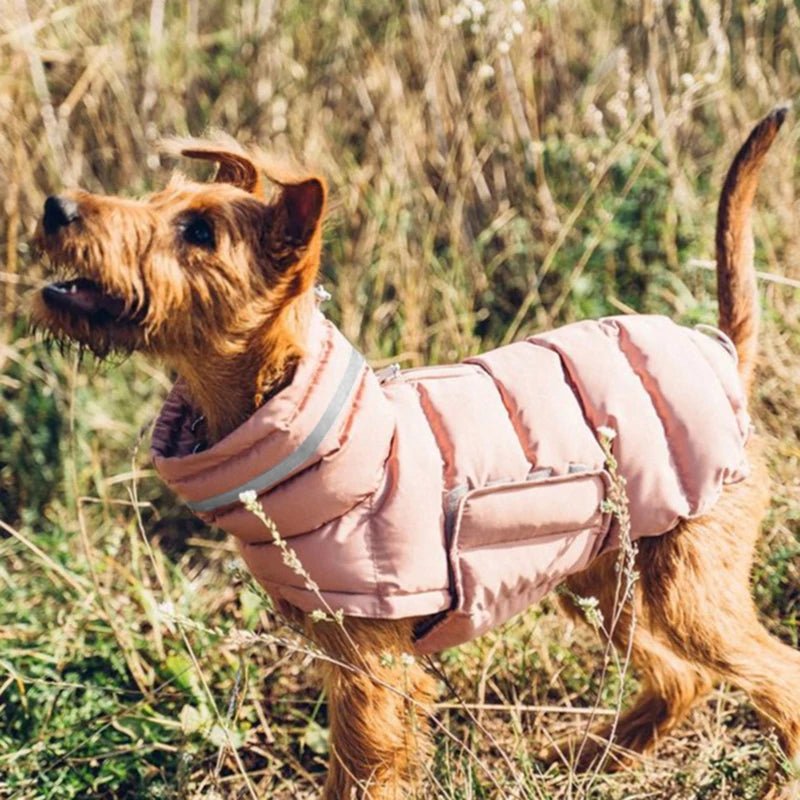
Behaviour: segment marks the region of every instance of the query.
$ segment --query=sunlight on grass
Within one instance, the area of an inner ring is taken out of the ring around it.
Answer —
[[[28,244],[45,196],[65,185],[132,195],[161,186],[176,163],[156,150],[159,136],[199,134],[210,126],[322,169],[332,187],[322,279],[333,296],[325,309],[375,365],[452,361],[512,337],[584,317],[635,310],[667,314],[681,322],[716,322],[713,275],[699,265],[713,255],[714,209],[724,170],[753,120],[800,89],[800,16],[792,3],[739,4],[733,12],[707,0],[651,11],[648,4],[569,2],[300,2],[46,2],[19,0],[0,18],[0,196],[4,209],[0,279],[0,798],[316,798],[328,753],[327,708],[318,686],[318,651],[281,620],[263,592],[241,568],[233,544],[191,517],[157,480],[147,461],[148,430],[172,379],[138,357],[101,366],[49,348],[26,329],[26,295],[43,277]],[[760,798],[777,753],[737,694],[721,687],[639,770],[577,777],[565,764],[544,773],[536,757],[552,741],[585,730],[593,706],[607,716],[637,685],[621,660],[603,675],[603,650],[588,627],[574,628],[547,598],[542,605],[430,665],[443,688],[436,711],[437,750],[420,797],[453,800],[485,798]],[[763,279],[764,333],[754,412],[770,443],[774,498],[755,575],[757,600],[771,631],[797,648],[800,637],[800,401],[797,394],[800,347],[798,126],[791,119],[770,156],[756,207],[757,262]]]

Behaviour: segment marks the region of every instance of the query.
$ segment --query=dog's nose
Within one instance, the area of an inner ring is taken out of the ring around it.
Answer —
[[[59,229],[77,220],[80,216],[78,206],[76,202],[66,197],[58,196],[51,196],[46,199],[44,206],[44,210],[43,225],[46,233],[50,234],[54,233]]]

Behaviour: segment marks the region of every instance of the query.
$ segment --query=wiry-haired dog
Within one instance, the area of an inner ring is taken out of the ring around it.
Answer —
[[[35,298],[35,324],[98,353],[139,350],[161,360],[181,376],[158,424],[155,449],[160,472],[199,514],[235,532],[250,567],[288,615],[304,620],[309,635],[332,657],[325,666],[332,753],[325,798],[397,798],[412,790],[419,775],[433,682],[412,656],[467,639],[512,614],[563,579],[566,610],[580,617],[572,598],[595,597],[605,620],[619,616],[611,637],[622,651],[629,647],[644,688],[615,726],[615,767],[661,739],[718,680],[744,689],[796,768],[800,766],[800,654],[771,636],[758,621],[749,587],[754,545],[770,493],[757,440],[749,430],[743,398],[752,381],[757,345],[758,314],[749,217],[759,171],[785,114],[777,109],[757,126],[731,166],[719,206],[717,252],[721,342],[657,318],[629,317],[577,324],[443,369],[376,376],[316,308],[315,291],[327,189],[320,178],[270,174],[262,162],[229,143],[187,142],[181,152],[220,165],[214,183],[198,184],[177,175],[164,190],[139,201],[73,191],[47,199],[38,239],[42,250],[70,279],[46,286]],[[633,596],[619,606],[618,550],[638,537]],[[243,491],[270,516],[308,574],[281,551],[268,530],[238,502]],[[582,747],[579,766],[589,765],[603,751],[607,728]],[[274,199],[265,200],[263,177],[278,185]],[[630,506],[625,507],[620,478],[627,480]],[[694,385],[687,392],[685,374],[691,361]]]

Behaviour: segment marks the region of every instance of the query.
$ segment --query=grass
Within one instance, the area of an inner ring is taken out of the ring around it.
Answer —
[[[472,5],[413,0],[402,7],[384,0],[184,3],[16,0],[0,20],[0,195],[5,211],[0,239],[0,721],[0,798],[310,798],[318,796],[328,744],[326,707],[315,677],[315,652],[274,614],[268,601],[239,566],[230,543],[179,508],[147,464],[146,431],[172,380],[139,358],[102,366],[47,349],[25,329],[25,296],[42,278],[27,245],[45,195],[72,182],[93,190],[136,194],[162,184],[173,163],[156,153],[157,136],[217,128],[320,167],[333,187],[322,277],[334,296],[329,312],[376,365],[400,358],[404,366],[455,359],[518,335],[575,319],[630,310],[665,313],[686,323],[715,321],[713,276],[698,263],[713,256],[714,206],[725,168],[751,123],[777,101],[794,98],[800,87],[800,11],[791,1],[719,6],[709,0],[668,3],[662,12],[631,2],[486,3],[485,15],[465,17]],[[722,686],[638,771],[581,778],[565,767],[542,774],[534,756],[543,743],[588,722],[570,707],[612,709],[619,692],[635,689],[635,676],[599,678],[603,652],[589,629],[571,627],[549,599],[508,625],[435,661],[443,685],[435,759],[422,796],[441,798],[753,798],[761,796],[778,753],[738,694]],[[797,392],[800,349],[798,125],[791,119],[769,159],[754,218],[765,325],[754,411],[771,444],[774,497],[755,574],[755,596],[771,631],[796,647],[800,636],[800,403]]]

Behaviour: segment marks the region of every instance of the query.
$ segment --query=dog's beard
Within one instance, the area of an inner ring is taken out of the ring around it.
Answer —
[[[145,345],[145,338],[141,330],[134,322],[121,320],[93,318],[89,315],[77,313],[64,309],[53,308],[44,298],[42,289],[36,296],[31,317],[31,328],[43,341],[49,349],[57,349],[64,354],[68,350],[75,350],[81,359],[87,352],[102,360],[117,355],[124,358]]]
[[[80,359],[88,352],[103,360],[115,354],[125,357],[146,344],[147,340],[142,323],[146,315],[144,304],[136,295],[110,287],[102,277],[102,271],[92,268],[93,261],[71,242],[55,250],[45,248],[40,236],[35,243],[36,251],[52,281],[43,286],[35,295],[31,317],[31,328],[42,337],[49,349],[56,348],[63,353],[68,349],[77,351]]]

